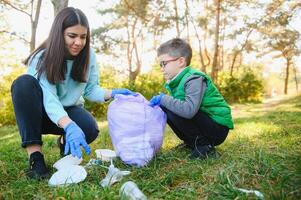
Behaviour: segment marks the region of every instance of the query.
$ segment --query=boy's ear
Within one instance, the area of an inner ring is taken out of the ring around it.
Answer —
[[[186,66],[186,61],[185,57],[180,57],[179,59],[181,66],[187,67]]]

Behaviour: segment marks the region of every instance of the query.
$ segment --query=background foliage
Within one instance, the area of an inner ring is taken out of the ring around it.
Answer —
[[[262,99],[264,90],[263,81],[259,74],[249,69],[241,73],[238,73],[234,76],[230,76],[226,73],[220,75],[218,87],[221,93],[229,103],[244,102],[260,102]],[[157,65],[153,70],[146,74],[140,74],[137,78],[134,85],[129,83],[126,78],[120,75],[115,69],[110,66],[102,66],[100,74],[100,85],[104,88],[112,89],[113,88],[127,88],[140,93],[148,100],[154,95],[158,94],[160,92],[167,92],[163,87],[164,81],[163,77]],[[12,81],[27,70],[22,66],[15,66],[12,72],[4,76],[0,81],[0,93],[1,97],[0,102],[0,126],[4,125],[15,124],[15,120],[12,106],[10,89]],[[85,106],[93,115],[99,119],[105,119],[109,102],[105,103],[95,103],[86,101]]]

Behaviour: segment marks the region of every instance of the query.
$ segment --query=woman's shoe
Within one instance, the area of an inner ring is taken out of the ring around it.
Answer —
[[[60,156],[63,157],[64,155],[65,145],[65,141],[64,137],[60,136],[57,140],[57,144],[60,150]],[[62,139],[62,137],[63,137],[63,143],[61,143]]]
[[[26,174],[29,178],[37,179],[41,179],[48,178],[49,176],[49,171],[46,166],[43,154],[40,152],[36,151],[30,155],[29,164],[29,168]]]

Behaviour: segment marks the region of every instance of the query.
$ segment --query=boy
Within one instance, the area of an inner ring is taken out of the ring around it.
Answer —
[[[167,115],[167,122],[171,128],[175,133],[186,145],[192,149],[190,158],[197,158],[204,159],[211,155],[215,155],[215,150],[214,146],[221,144],[226,138],[230,129],[233,129],[233,124],[230,108],[211,80],[210,77],[203,73],[190,67],[190,63],[192,55],[192,50],[189,44],[180,38],[176,38],[163,43],[157,50],[157,55],[160,61],[161,70],[166,80],[165,87],[171,96],[162,93],[151,98],[150,103],[151,107],[159,105]]]

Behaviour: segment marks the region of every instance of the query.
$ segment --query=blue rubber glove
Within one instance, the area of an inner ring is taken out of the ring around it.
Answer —
[[[112,89],[111,97],[114,98],[116,94],[129,95],[137,96],[138,94],[136,93],[131,91],[131,90],[125,88],[122,88],[118,89]]]
[[[149,104],[152,108],[153,107],[159,105],[160,105],[162,97],[166,94],[163,93],[159,93],[161,94],[152,97]]]
[[[72,156],[80,158],[82,157],[82,154],[80,146],[82,146],[88,155],[91,151],[85,139],[85,136],[82,130],[75,122],[72,122],[68,124],[64,129],[66,133],[66,139],[65,152],[64,150],[65,156],[69,151],[70,149]]]

